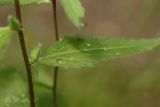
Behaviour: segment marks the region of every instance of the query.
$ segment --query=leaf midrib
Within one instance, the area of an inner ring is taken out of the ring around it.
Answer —
[[[121,49],[130,48],[137,48],[142,46],[127,46],[125,47],[118,47],[114,48],[116,47],[107,48],[103,47],[105,48],[100,48],[88,49],[78,50],[70,51],[62,52],[55,54],[50,54],[46,56],[40,58],[39,61],[44,60],[42,59],[53,57],[51,58],[55,57],[68,54],[77,53],[86,52],[93,51],[102,50],[106,51],[111,50]]]

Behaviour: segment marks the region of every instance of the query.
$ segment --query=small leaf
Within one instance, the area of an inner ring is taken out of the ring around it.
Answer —
[[[85,23],[84,25],[83,19],[85,15],[85,11],[80,1],[81,0],[60,0],[61,4],[64,9],[64,10],[68,17],[73,23],[74,25],[80,28],[80,27],[84,27]]]
[[[62,39],[58,42],[56,43],[50,48],[39,58],[38,63],[53,66],[59,66],[67,68],[76,68],[92,66],[98,62],[104,60],[106,60],[120,57],[125,56],[141,53],[147,51],[148,51],[159,45],[160,45],[160,38],[152,39],[131,40],[124,39],[110,38],[105,38],[101,39],[94,37],[77,36],[75,37],[67,37]]]
[[[39,45],[32,50],[30,56],[30,63],[33,64],[37,61],[40,55],[40,52],[42,45],[40,42]]]
[[[12,30],[17,31],[17,30],[21,30],[21,26],[19,21],[18,21],[16,17],[13,16],[9,16],[8,19],[8,23]]]
[[[39,68],[37,67],[36,62],[38,61],[41,51],[42,44],[40,42],[39,45],[34,48],[31,52],[29,60],[31,65],[32,65],[33,70],[35,74],[35,76],[38,80],[39,71]]]
[[[12,33],[13,35],[13,30],[9,27],[1,27],[0,30],[0,56],[2,56],[2,54],[3,54],[11,39]]]
[[[51,1],[49,0],[19,0],[20,2],[20,4],[24,5],[34,3],[39,3],[37,4],[44,3],[49,3]],[[14,4],[14,0],[0,0],[0,5],[7,5]]]

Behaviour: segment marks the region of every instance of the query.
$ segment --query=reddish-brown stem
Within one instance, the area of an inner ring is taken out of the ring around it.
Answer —
[[[58,67],[56,67],[54,68],[53,83],[53,101],[54,107],[58,107],[57,94],[57,90],[58,76]],[[55,31],[54,29],[55,33],[55,35],[54,33],[56,41],[60,40],[59,39],[58,25],[57,14],[57,9],[56,0],[52,0],[52,5],[53,13],[54,27]]]
[[[32,75],[31,68],[29,61],[29,60],[26,47],[25,43],[23,30],[18,30],[19,39],[20,43],[23,56],[23,58],[24,60],[27,73],[27,77],[29,90],[30,98],[30,105],[31,107],[35,107],[35,99],[33,85]],[[19,0],[15,0],[15,6],[16,16],[19,21],[21,25],[21,28],[23,28],[22,24],[21,11],[20,4]]]
[[[58,76],[58,67],[55,67],[54,69],[54,73],[53,77],[54,75],[53,84],[53,104],[54,106],[52,107],[58,107],[58,101],[57,96],[58,98],[57,94],[57,90]]]
[[[59,39],[59,34],[58,25],[57,12],[57,7],[56,3],[57,5],[56,0],[52,0],[52,5],[53,9],[52,7],[53,11],[53,18],[54,22],[55,34],[55,38],[57,42]]]

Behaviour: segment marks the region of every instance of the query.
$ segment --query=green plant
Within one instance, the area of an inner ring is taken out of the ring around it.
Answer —
[[[58,71],[58,67],[69,68],[76,68],[89,67],[93,66],[100,61],[105,60],[116,58],[124,56],[132,55],[140,53],[151,50],[157,46],[160,45],[160,38],[152,39],[131,40],[125,39],[119,38],[121,39],[109,37],[111,38],[104,38],[102,39],[91,36],[84,35],[82,34],[76,35],[72,37],[68,36],[66,36],[63,38],[59,39],[58,23],[57,22],[58,18],[57,17],[56,4],[56,0],[48,1],[50,0],[14,0],[16,1],[10,0],[1,0],[0,5],[15,5],[16,18],[14,17],[9,17],[9,22],[7,26],[0,29],[0,49],[1,57],[4,52],[11,38],[13,33],[16,31],[18,32],[21,48],[24,59],[25,64],[27,73],[30,98],[30,105],[31,107],[35,107],[36,103],[35,102],[35,96],[33,88],[33,79],[31,69],[32,67],[36,72],[38,64],[39,65],[47,65],[55,67],[54,70],[53,93],[54,98],[53,102],[55,107],[59,106],[58,105],[57,102],[57,85]],[[32,3],[49,3],[51,2],[53,6],[53,15],[55,31],[55,37],[57,42],[53,44],[50,48],[45,50],[44,53],[41,49],[41,44],[34,48],[31,52],[30,57],[28,57],[29,55],[28,56],[25,44],[26,45],[24,38],[24,34],[23,33],[24,29],[22,25],[21,13],[21,9],[20,6]],[[84,27],[85,25],[84,19],[85,15],[85,11],[82,5],[79,0],[60,0],[61,4],[69,19],[78,28]]]

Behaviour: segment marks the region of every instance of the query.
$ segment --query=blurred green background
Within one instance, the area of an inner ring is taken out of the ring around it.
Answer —
[[[84,68],[79,70],[75,69],[67,69],[69,70],[60,69],[58,83],[59,106],[62,107],[160,107],[160,53],[160,48],[158,47],[153,51],[130,57],[121,58],[103,62],[92,68]],[[120,0],[122,1],[114,0],[81,0],[86,10],[86,18],[87,26],[82,29],[75,28],[65,15],[59,3],[58,4],[58,15],[59,29],[61,36],[70,35],[80,33],[102,37],[112,36],[126,38],[152,38],[160,36],[160,0]],[[15,35],[4,57],[0,62],[0,107],[28,107],[29,101],[27,92],[28,91],[24,65],[19,44],[18,37]],[[26,30],[25,31],[25,39],[27,43],[28,52],[29,51],[40,42],[43,44],[43,50],[55,42],[52,15],[52,9],[51,4],[33,5],[22,6],[23,24]],[[53,68],[41,67],[37,76],[33,71],[35,83],[36,101],[38,107],[53,107],[52,100],[52,80]],[[0,26],[4,26],[8,23],[6,20],[9,14],[14,14],[14,6],[0,6]]]

